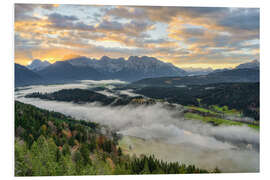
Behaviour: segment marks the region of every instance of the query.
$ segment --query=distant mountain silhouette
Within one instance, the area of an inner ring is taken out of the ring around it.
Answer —
[[[241,64],[236,67],[236,69],[247,69],[254,68],[252,69],[256,68],[254,69],[259,69],[259,61],[255,60],[252,61],[247,63],[245,63]]]
[[[31,70],[35,71],[39,71],[49,66],[51,64],[47,61],[42,61],[38,59],[36,59],[32,61],[31,64],[30,64],[27,66],[25,66]]]
[[[253,61],[246,63],[241,64],[234,68],[230,68],[216,69],[214,70],[210,68],[191,68],[193,67],[188,68],[184,68],[184,69],[190,76],[199,75],[206,75],[210,73],[221,72],[234,69],[259,69],[259,62],[257,60],[253,60]]]
[[[104,79],[119,79],[123,80],[132,81],[144,78],[151,77],[174,76],[183,76],[188,74],[184,70],[174,66],[170,63],[165,63],[155,58],[151,57],[144,56],[140,57],[136,56],[130,56],[127,61],[123,58],[118,58],[114,59],[106,56],[103,56],[100,60],[92,59],[84,57],[75,58],[67,61],[73,65],[79,67],[89,67],[93,68],[103,74]]]
[[[138,80],[144,78],[154,77],[171,76],[183,76],[188,74],[185,71],[175,66],[170,63],[166,63],[152,57],[142,56],[143,57],[133,56],[129,57],[127,61],[123,58],[118,58],[114,59],[106,56],[103,56],[100,60],[92,59],[85,57],[80,57],[64,61],[58,61],[36,72],[42,77],[49,81],[54,82],[66,82],[76,80],[81,80],[90,79],[94,80],[109,79],[118,79],[128,81],[133,81]]]
[[[74,66],[67,61],[59,61],[52,64],[45,68],[40,71],[36,72],[41,76],[45,78],[45,79],[51,82],[65,82],[77,80],[83,80],[88,79],[97,80],[102,79],[102,74],[93,68],[87,66],[77,67],[79,66]]]
[[[180,77],[171,77],[151,78],[143,79],[133,83],[134,85],[138,85],[147,86],[149,85],[154,86],[168,86],[189,85],[200,85],[218,83],[240,82],[259,82],[259,70],[257,69],[231,69],[233,70],[228,70],[217,72],[210,73],[207,75],[190,76]]]
[[[35,84],[62,83],[75,81],[78,80],[94,80],[117,79],[127,81],[138,81],[135,83],[140,84],[165,85],[198,84],[226,82],[259,82],[259,69],[253,67],[258,67],[256,62],[247,63],[240,65],[234,69],[231,70],[227,69],[215,70],[211,72],[200,75],[193,74],[193,76],[187,76],[191,75],[182,69],[177,67],[170,63],[166,63],[155,58],[144,56],[140,57],[136,56],[131,56],[126,60],[123,58],[115,58],[115,59],[105,56],[103,56],[100,60],[87,58],[88,57],[79,57],[64,61],[58,61],[52,64],[47,63],[39,60],[35,60],[27,67],[15,64],[15,80],[16,86]],[[28,68],[32,68],[32,71]]]
[[[15,64],[15,87],[20,86],[35,84],[38,84],[42,82],[43,80],[43,78],[41,76],[30,70],[24,66],[17,64]]]

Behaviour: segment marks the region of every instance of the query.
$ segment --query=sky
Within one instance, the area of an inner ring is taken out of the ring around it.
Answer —
[[[85,56],[98,59],[105,55],[114,58],[123,57],[127,59],[130,56],[151,56],[163,61],[172,63],[176,66],[182,68],[231,68],[243,63],[249,62],[255,59],[259,60],[260,18],[260,13],[258,8],[227,8],[205,7],[166,7],[144,6],[116,6],[72,5],[40,4],[15,4],[14,28],[15,34],[15,62],[23,65],[27,65],[34,59],[46,60],[52,63],[56,61],[65,60],[80,56]]]

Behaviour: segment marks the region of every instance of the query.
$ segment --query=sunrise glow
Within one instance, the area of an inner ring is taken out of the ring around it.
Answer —
[[[253,8],[208,8],[166,7],[141,7],[111,6],[47,5],[15,4],[15,62],[24,65],[26,65],[34,59],[47,60],[52,63],[56,61],[63,60],[78,56],[85,56],[93,58],[99,58],[105,55],[111,57],[122,57],[127,58],[134,55],[139,56],[152,56],[164,61],[172,63],[177,67],[224,68],[234,67],[242,63],[248,62],[254,59],[259,60],[259,9]]]

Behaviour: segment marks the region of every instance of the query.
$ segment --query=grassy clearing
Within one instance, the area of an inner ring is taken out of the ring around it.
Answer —
[[[219,115],[230,115],[239,117],[241,116],[241,112],[234,109],[229,109],[227,108],[229,107],[225,106],[220,107],[216,105],[212,105],[208,107],[210,108],[208,109],[202,107],[194,106],[185,106],[185,108],[198,111],[204,113],[208,113],[212,115],[218,116]]]
[[[245,124],[246,123],[232,121],[220,118],[204,116],[199,115],[195,113],[185,113],[184,117],[188,119],[200,120],[206,123],[210,123],[218,126],[219,125],[225,125],[229,126],[236,125],[238,126],[247,125],[247,126],[256,130],[259,130],[260,129],[259,125]]]
[[[248,127],[258,130],[260,129],[259,125],[255,125],[249,124]]]
[[[185,113],[184,117],[188,119],[191,119],[200,120],[206,123],[210,123],[214,125],[226,125],[230,126],[235,125],[239,126],[246,125],[251,128],[258,130],[260,129],[259,124],[246,124],[241,122],[237,122],[221,118],[217,117],[213,117],[198,115],[200,114],[193,113],[187,112],[189,113]],[[204,108],[193,106],[184,106],[187,108],[195,110],[213,115],[219,115],[221,114]],[[222,111],[227,113],[225,114],[238,115],[240,116],[242,114],[238,111],[233,109],[234,110],[223,109],[223,107],[220,107],[216,106],[214,107],[220,110],[218,111]]]
[[[237,116],[241,116],[241,112],[240,112],[235,109],[229,109],[228,106],[224,106],[220,107],[216,105],[211,105],[210,108],[213,109],[213,110],[224,114]]]
[[[205,108],[194,106],[184,106],[188,109],[190,109],[198,111],[205,113],[208,113],[214,115],[219,115],[219,113],[213,111]]]
[[[191,119],[200,120],[207,123],[211,123],[215,125],[236,125],[240,126],[244,124],[244,123],[232,121],[220,118],[213,117],[203,116],[193,113],[185,113],[184,117],[188,119]],[[258,129],[258,126],[254,125],[250,125],[249,127],[250,127]]]

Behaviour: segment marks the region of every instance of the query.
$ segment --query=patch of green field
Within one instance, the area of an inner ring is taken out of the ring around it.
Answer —
[[[185,106],[186,108],[202,112],[207,113],[214,115],[218,115],[225,114],[230,115],[241,116],[241,112],[238,111],[234,109],[228,109],[228,107],[226,106],[220,107],[216,105],[212,105],[208,107],[211,109],[202,108],[204,107],[192,106]]]
[[[256,130],[260,130],[260,129],[259,125],[254,125],[250,124],[247,126]]]
[[[186,108],[198,111],[211,114],[214,115],[219,115],[219,113],[213,111],[205,108],[194,106],[185,106],[185,108]]]
[[[184,117],[188,119],[191,119],[200,120],[204,122],[211,123],[215,125],[222,125],[220,124],[227,125],[241,125],[244,123],[236,122],[220,118],[213,117],[203,116],[193,113],[185,113]]]
[[[251,128],[258,130],[259,130],[259,125],[246,124],[241,122],[237,122],[224,119],[215,117],[203,116],[200,115],[195,113],[186,113],[185,112],[184,117],[188,119],[200,120],[206,123],[210,123],[218,126],[219,125],[223,125],[232,126],[236,125],[239,126],[246,125]]]
[[[230,115],[241,116],[241,112],[240,112],[235,109],[229,109],[228,106],[224,106],[220,107],[216,105],[212,105],[209,107],[215,111],[225,114]]]

